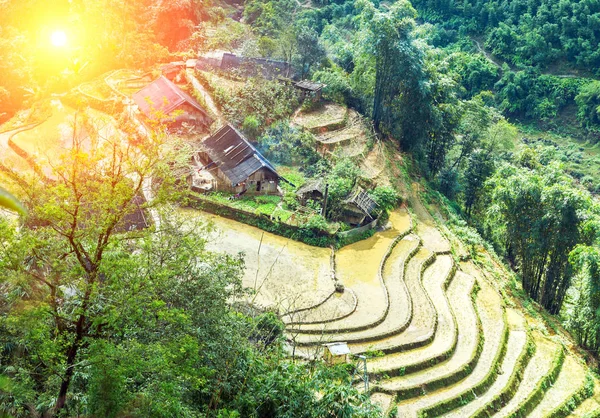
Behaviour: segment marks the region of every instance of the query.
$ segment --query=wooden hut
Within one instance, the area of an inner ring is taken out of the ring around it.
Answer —
[[[176,62],[165,64],[160,67],[162,75],[172,81],[175,81],[177,77],[186,67],[186,62],[180,61]]]
[[[358,188],[351,194],[349,198],[345,200],[342,212],[342,220],[352,225],[362,225],[365,221],[369,222],[375,219],[375,213],[377,208],[377,204],[362,188]]]
[[[320,83],[317,83],[305,80],[303,80],[298,82],[294,83],[294,87],[299,90],[301,95],[301,99],[304,100],[308,97],[311,101],[318,102],[322,99],[322,90],[325,85]]]
[[[324,178],[319,178],[314,180],[310,180],[305,184],[298,189],[296,193],[300,203],[305,206],[309,200],[318,201],[323,200],[325,194],[326,184]]]
[[[212,124],[213,120],[194,98],[178,87],[171,81],[164,76],[162,76],[133,95],[133,99],[139,109],[148,119],[161,122],[169,126],[178,126],[185,122],[189,124],[207,129]]]
[[[213,135],[202,142],[202,149],[197,155],[196,160],[202,164],[198,169],[199,173],[210,173],[214,179],[212,190],[221,190],[239,194],[245,193],[256,194],[278,194],[279,181],[284,179],[277,172],[271,163],[238,131],[230,125],[225,125]]]

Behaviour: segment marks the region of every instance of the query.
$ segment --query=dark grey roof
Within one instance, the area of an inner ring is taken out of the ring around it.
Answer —
[[[345,203],[351,203],[355,205],[363,212],[367,215],[371,217],[373,213],[377,207],[377,203],[361,188],[358,188],[352,195],[350,198],[345,201]]]
[[[317,83],[305,80],[304,80],[297,82],[293,85],[298,88],[303,90],[316,91],[320,90],[325,86],[321,83]]]
[[[232,185],[236,185],[243,181],[261,168],[266,168],[271,171],[278,177],[280,177],[272,164],[255,149],[243,135],[230,125],[225,125],[213,135],[205,140],[203,144],[204,149],[211,159],[226,176],[231,181]]]

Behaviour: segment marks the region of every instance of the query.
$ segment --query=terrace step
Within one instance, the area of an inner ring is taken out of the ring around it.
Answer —
[[[382,275],[383,281],[388,293],[394,296],[390,298],[390,304],[388,310],[388,315],[395,317],[405,317],[404,321],[407,325],[410,320],[411,314],[411,303],[406,286],[403,279],[405,265],[418,249],[420,243],[418,237],[412,235],[408,235],[398,242],[391,251],[389,256],[384,264]],[[296,331],[302,334],[316,334],[315,327],[307,327],[306,324],[300,323],[289,327],[290,331]],[[327,327],[326,323],[335,321],[324,311],[320,321],[322,328]]]
[[[571,355],[567,355],[564,361],[558,377],[551,388],[547,389],[543,398],[537,407],[527,416],[533,418],[541,418],[551,416],[560,405],[567,403],[571,404],[575,408],[583,399],[577,400],[578,396],[586,382],[587,372],[581,363]],[[563,416],[567,414],[561,414],[558,416]]]
[[[436,258],[425,270],[421,273],[410,275],[411,271],[410,262],[405,278],[413,303],[413,315],[409,327],[402,332],[376,341],[358,344],[353,344],[351,349],[355,353],[361,353],[371,350],[381,351],[387,354],[405,351],[428,345],[433,341],[438,324],[438,315],[432,300],[436,300],[436,305],[447,306],[444,289],[453,276],[454,264],[450,255],[443,255]],[[450,325],[445,322],[441,325],[445,327]],[[437,299],[433,299],[434,294]]]
[[[300,346],[308,346],[330,341],[345,341],[351,343],[360,343],[378,340],[403,332],[409,324],[411,324],[417,314],[417,309],[413,312],[411,321],[409,298],[407,294],[404,299],[406,305],[401,305],[402,301],[395,297],[390,298],[390,307],[386,316],[378,323],[373,326],[363,330],[349,331],[343,331],[333,334],[324,332],[320,335],[308,334],[302,334],[304,326],[297,331],[294,327],[287,332],[299,332],[295,343]],[[405,261],[416,249],[418,242],[408,236],[399,243],[398,256],[396,265],[403,266]],[[423,249],[419,249],[415,255],[408,263],[406,278],[411,269],[418,269],[431,257],[431,253]],[[393,288],[394,294],[405,291],[401,277],[401,272],[397,271],[393,281],[387,274],[387,282],[395,282]],[[353,349],[354,353],[361,352],[367,350],[369,346],[364,346],[362,351]],[[360,306],[361,297],[359,293],[358,297]],[[324,328],[329,324],[323,324]]]
[[[456,372],[443,376],[437,376],[434,381],[428,376],[419,373],[420,381],[418,386],[413,385],[407,393],[412,399],[405,400],[398,404],[399,416],[414,417],[419,411],[474,389],[484,381],[491,370],[504,359],[505,347],[509,333],[506,317],[501,298],[492,286],[484,280],[479,279],[478,283],[480,287],[476,300],[476,307],[479,315],[483,337],[483,343],[480,356],[475,355],[471,357],[476,360],[475,364],[471,361],[462,374]],[[399,398],[409,398],[401,388],[397,390]],[[420,397],[414,399],[414,395],[418,395],[421,390]],[[479,351],[477,347],[474,354]]]
[[[375,404],[380,408],[382,412],[382,416],[388,416],[389,412],[393,405],[393,396],[377,392],[378,393],[372,393],[370,396],[371,401]]]
[[[475,393],[471,397],[469,392],[465,396],[454,398],[463,402],[474,396],[476,397],[465,405],[451,411],[442,416],[449,418],[454,418],[484,416],[488,416],[488,412],[494,404],[502,404],[504,397],[510,398],[511,392],[519,383],[515,378],[523,373],[525,367],[530,360],[534,345],[532,338],[527,333],[524,318],[514,310],[507,310],[507,316],[509,320],[511,330],[509,336],[506,354],[503,361],[496,370],[491,371],[494,375],[490,375],[490,379],[494,379],[493,383],[484,393],[479,396]]]
[[[527,409],[533,409],[541,399],[543,395],[543,390],[542,381],[546,380],[550,383],[556,379],[551,376],[555,368],[560,368],[562,363],[563,353],[562,347],[545,337],[538,331],[533,331],[532,336],[536,347],[536,351],[524,371],[522,380],[517,390],[512,397],[494,416],[499,418],[524,416],[526,412],[518,412]]]
[[[343,283],[345,287],[353,290],[357,296],[358,302],[355,310],[352,315],[339,320],[326,323],[309,324],[292,328],[294,333],[312,334],[323,335],[366,330],[377,325],[385,320],[389,307],[389,295],[382,274],[386,259],[392,252],[395,244],[409,233],[411,228],[410,214],[404,212],[391,212],[390,217],[393,228],[375,235],[365,240],[344,247],[336,253],[335,261],[336,275],[339,281]]]
[[[447,361],[438,364],[428,369],[404,376],[400,375],[389,379],[383,380],[377,385],[378,389],[387,393],[394,394],[400,392],[408,394],[412,396],[418,396],[422,393],[423,385],[429,384],[435,388],[442,387],[445,380],[467,368],[470,363],[476,362],[479,355],[477,348],[478,344],[483,340],[479,316],[473,305],[473,300],[465,308],[460,321],[457,321],[458,331],[458,339],[456,348],[453,354]],[[457,272],[457,278],[465,273]]]
[[[594,390],[592,397],[588,398],[583,402],[574,410],[569,414],[570,418],[600,418],[600,382],[595,381]]]
[[[283,319],[288,327],[317,323],[330,322],[342,319],[350,315],[356,310],[358,299],[355,293],[352,289],[345,289],[343,293],[335,292],[323,303],[315,307],[304,310],[300,310],[284,315]]]
[[[418,349],[391,354],[386,356],[369,360],[368,365],[370,374],[386,375],[391,377],[410,374],[442,362],[451,357],[458,344],[457,331],[462,324],[477,323],[473,309],[464,309],[472,304],[475,281],[474,278],[461,272],[457,272],[449,285],[447,293],[447,302],[445,295],[443,298],[435,297],[430,293],[431,298],[437,306],[438,318],[438,327],[432,344]]]

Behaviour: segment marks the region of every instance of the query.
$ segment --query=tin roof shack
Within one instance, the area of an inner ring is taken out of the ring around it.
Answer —
[[[284,179],[280,177],[271,163],[255,149],[243,135],[230,125],[225,125],[213,135],[202,142],[202,149],[195,160],[201,162],[198,173],[209,172],[215,180],[212,189],[226,191],[238,194],[244,193],[257,194],[278,194],[279,181]]]
[[[201,106],[187,93],[182,90],[164,76],[162,76],[133,95],[133,99],[141,112],[149,119],[163,123],[170,127],[180,127],[184,122],[199,128],[208,129],[212,123],[214,121]]]
[[[305,206],[309,200],[318,201],[322,201],[324,197],[325,193],[326,185],[324,178],[319,178],[314,180],[310,180],[302,186],[297,190],[296,194],[301,205]]]
[[[350,197],[343,202],[344,204],[341,217],[342,220],[352,225],[361,226],[365,221],[369,222],[375,219],[375,213],[377,208],[377,204],[362,188],[358,188],[352,193]]]
[[[300,91],[301,95],[301,99],[304,100],[308,97],[311,101],[316,102],[320,102],[322,97],[322,89],[326,86],[323,84],[317,83],[305,80],[294,83],[294,87]]]
[[[347,363],[351,354],[350,350],[346,342],[335,342],[333,343],[329,343],[323,344],[324,350],[323,358],[326,363],[330,365],[334,365],[338,364]]]

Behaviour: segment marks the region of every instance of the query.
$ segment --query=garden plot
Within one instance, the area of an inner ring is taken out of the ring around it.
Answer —
[[[525,322],[523,317],[515,311],[508,309],[507,316],[511,329],[507,345],[507,351],[503,361],[500,366],[496,379],[492,385],[481,395],[464,406],[442,416],[446,417],[459,418],[469,416],[474,416],[480,409],[484,408],[507,390],[512,378],[525,365],[521,364],[522,358],[527,359],[528,339]]]
[[[368,127],[355,110],[348,110],[348,122],[340,129],[325,132],[318,134],[316,138],[322,147],[330,151],[336,151],[340,156],[349,157],[357,156],[363,154],[366,150],[368,139],[371,135]]]
[[[403,266],[410,255],[414,253],[418,246],[419,241],[413,236],[409,235],[396,244],[385,264],[383,279],[389,295],[395,295],[390,297],[390,304],[384,320],[375,326],[360,331],[323,335],[316,338],[320,341],[344,341],[353,343],[351,349],[354,354],[369,350],[368,344],[357,344],[360,342],[377,340],[402,331],[408,325],[410,318],[410,300],[403,282]],[[316,337],[304,336],[296,340],[303,345],[314,343]],[[358,295],[359,301],[362,296]]]
[[[237,80],[219,75],[209,71],[198,71],[201,77],[205,78],[213,89],[219,88],[224,90],[232,94],[234,94],[239,90],[245,86],[245,81],[241,80]]]
[[[464,308],[471,304],[471,297],[474,281],[472,277],[459,272],[449,285],[447,295],[448,300],[444,297],[430,295],[437,308],[438,316],[438,324],[434,340],[425,347],[413,350],[391,354],[383,357],[371,359],[368,364],[369,371],[373,373],[384,373],[390,376],[396,376],[401,372],[405,375],[424,369],[433,364],[438,364],[450,357],[457,345],[457,321],[463,322],[470,311]],[[456,312],[456,320],[451,308],[452,306]]]
[[[406,211],[395,211],[390,214],[391,229],[378,233],[367,239],[344,247],[336,253],[335,257],[337,278],[345,287],[353,290],[357,296],[358,302],[355,312],[350,316],[339,321],[323,324],[304,325],[301,330],[312,333],[335,333],[366,329],[382,321],[386,312],[388,303],[385,290],[380,275],[381,262],[395,239],[400,235],[405,234],[410,228],[410,217]],[[305,342],[310,343],[310,339]]]
[[[502,306],[502,301],[498,293],[486,281],[478,280],[480,288],[477,297],[476,305],[479,313],[484,342],[480,356],[475,366],[467,376],[458,383],[443,388],[420,397],[399,403],[398,408],[399,416],[407,417],[416,415],[418,411],[434,405],[439,402],[452,399],[472,389],[481,382],[498,361],[503,359],[498,357],[506,340],[507,325],[504,321],[504,314]],[[408,376],[408,381],[419,381],[411,378],[418,375]],[[428,382],[420,376],[423,381],[419,386]]]
[[[552,386],[545,392],[545,396],[537,406],[528,416],[532,418],[540,418],[549,416],[558,406],[565,402],[567,402],[573,398],[585,383],[586,375],[586,369],[580,364],[578,360],[571,355],[567,355],[565,359],[557,379]]]
[[[499,418],[512,416],[517,412],[518,408],[534,395],[541,382],[548,374],[552,370],[553,363],[560,354],[562,348],[535,330],[532,334],[536,347],[535,353],[525,369],[522,380],[518,389],[508,403],[494,416]]]
[[[189,209],[179,209],[179,212],[184,218],[212,223],[216,230],[210,234],[207,246],[209,250],[220,251],[233,255],[243,253],[245,264],[243,279],[244,286],[256,290],[256,295],[251,297],[256,304],[277,309],[284,312],[313,306],[321,302],[333,292],[334,286],[330,276],[330,249],[314,247],[269,233],[248,225],[200,211]]]
[[[296,114],[293,119],[294,123],[314,133],[322,133],[340,128],[344,126],[348,115],[348,111],[347,107],[332,103],[324,103],[315,109],[305,112],[301,111]]]

